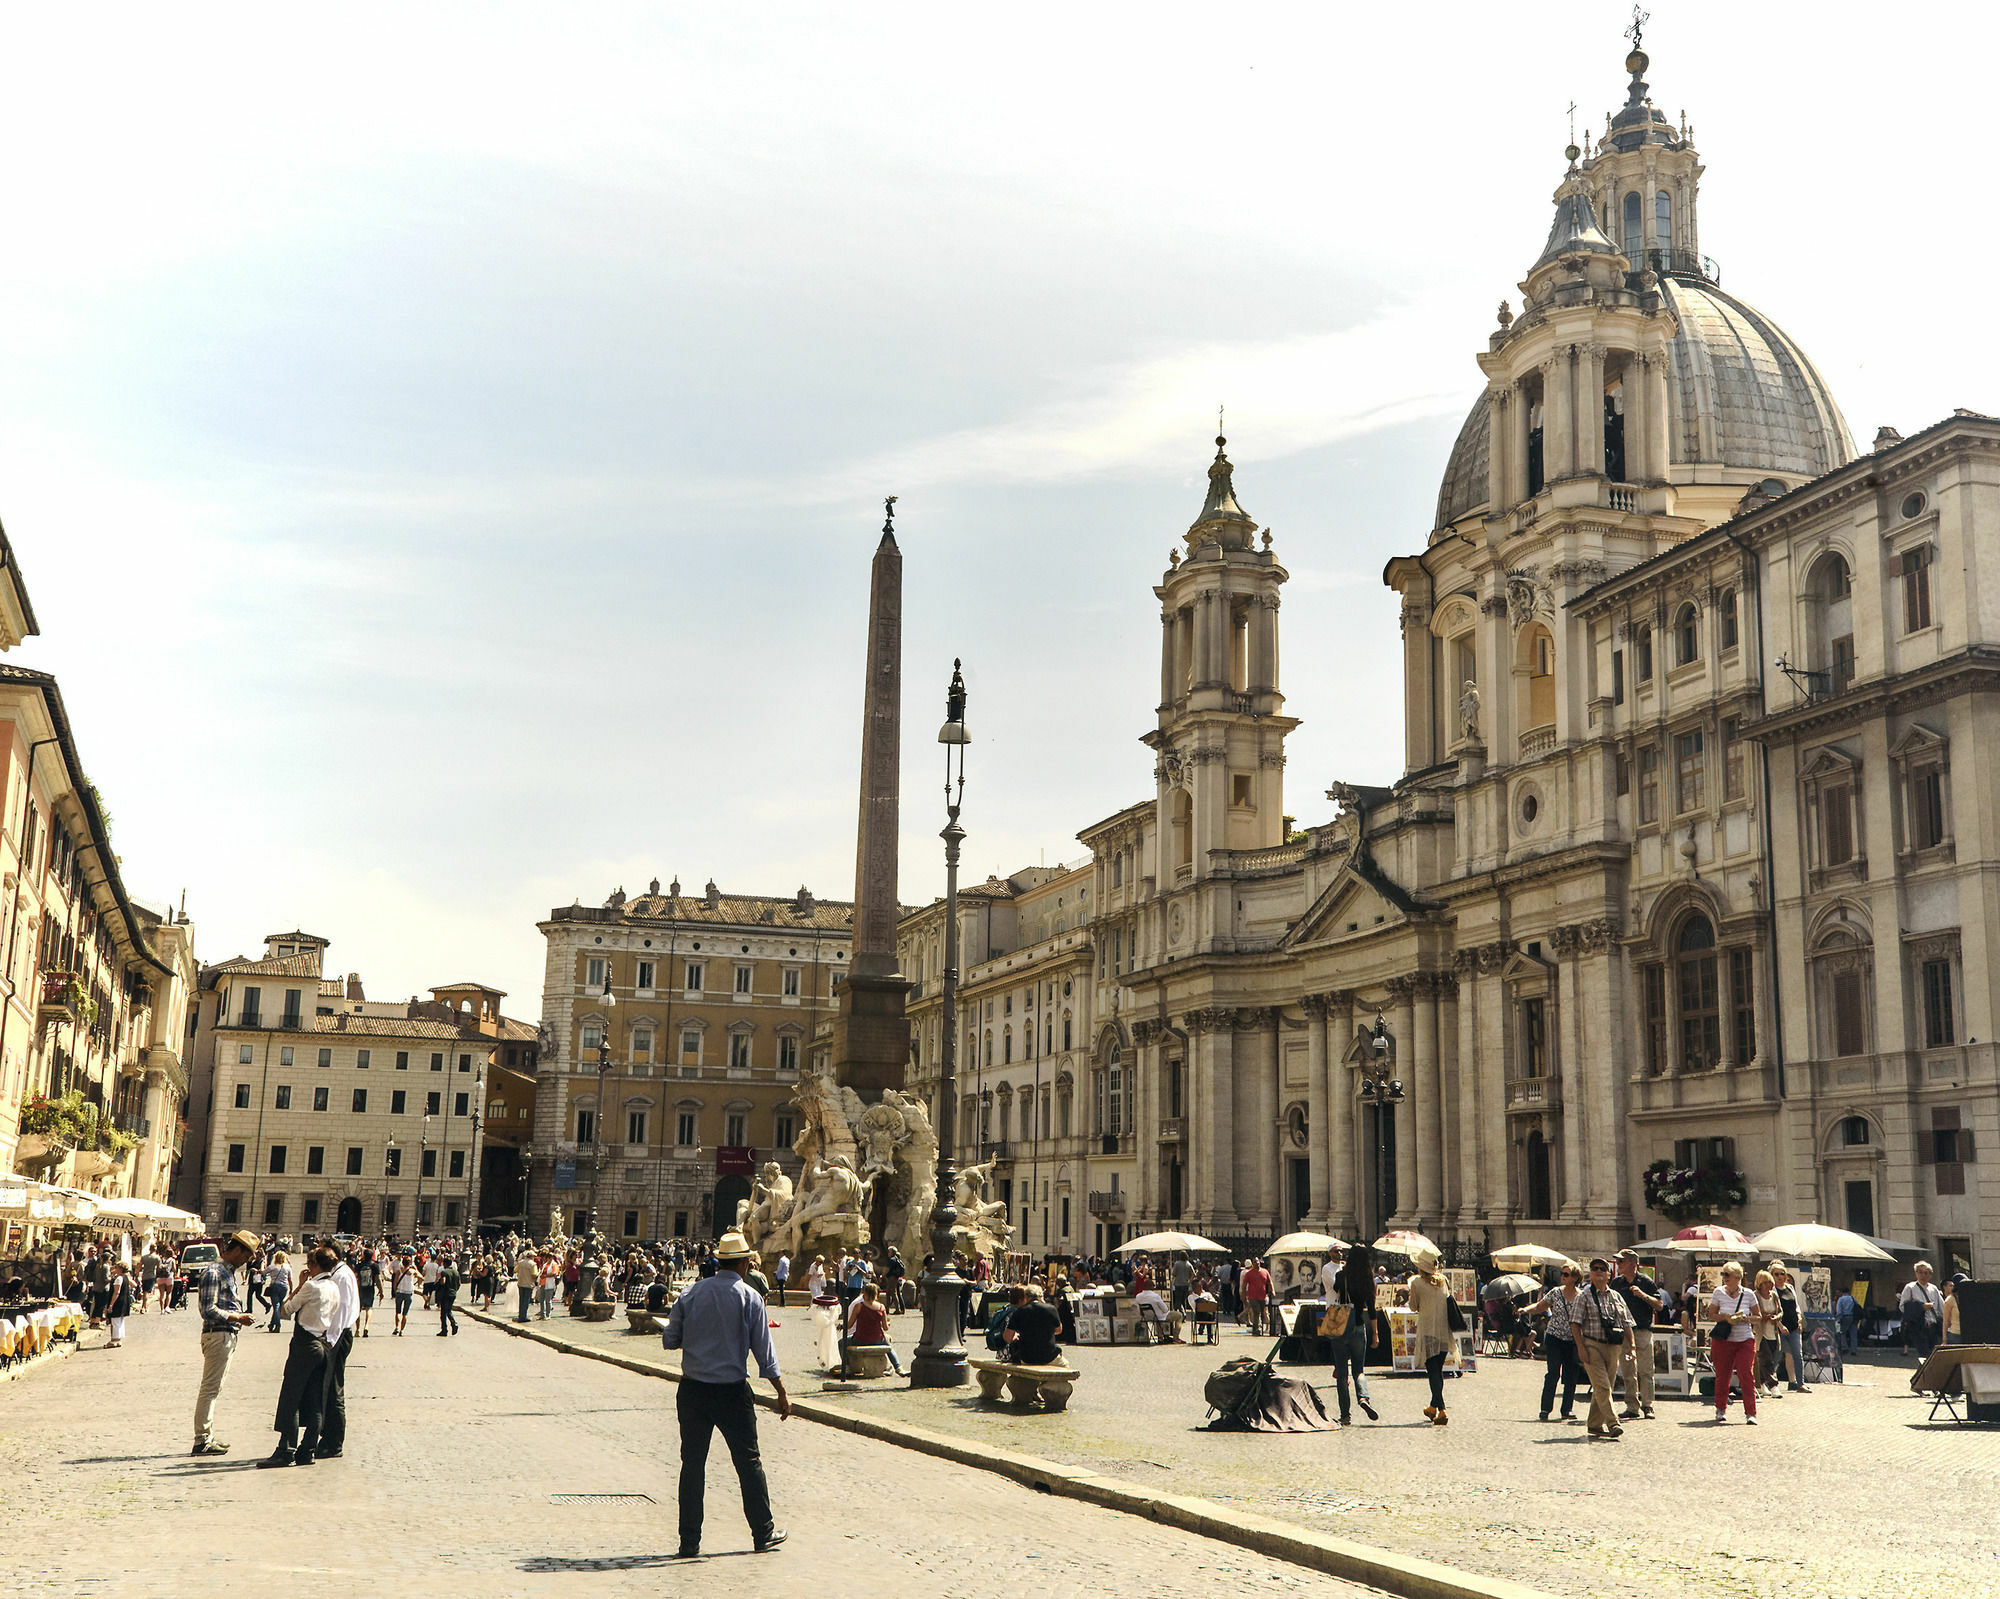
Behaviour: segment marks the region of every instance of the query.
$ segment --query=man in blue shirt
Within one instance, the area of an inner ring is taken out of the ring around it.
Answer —
[[[774,1386],[779,1418],[789,1418],[791,1407],[770,1335],[765,1299],[744,1280],[752,1253],[741,1232],[729,1231],[715,1250],[716,1272],[687,1289],[673,1304],[662,1337],[664,1348],[684,1351],[677,1401],[682,1453],[679,1487],[680,1558],[698,1556],[704,1511],[705,1470],[712,1433],[721,1431],[737,1473],[756,1553],[774,1550],[784,1542],[788,1532],[775,1526],[758,1445],[754,1404],[745,1366],[754,1355],[758,1372]]]
[[[238,1330],[254,1319],[243,1307],[248,1299],[238,1276],[260,1251],[261,1239],[245,1229],[231,1235],[219,1246],[220,1261],[197,1269],[196,1285],[201,1326],[203,1372],[195,1411],[193,1456],[218,1456],[226,1453],[229,1446],[213,1437],[213,1414],[237,1344]]]

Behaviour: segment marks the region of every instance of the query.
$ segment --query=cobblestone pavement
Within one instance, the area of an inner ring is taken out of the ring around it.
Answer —
[[[1992,1533],[2000,1492],[2000,1430],[1926,1423],[1929,1401],[1907,1391],[1912,1362],[1889,1358],[1849,1368],[1850,1383],[1762,1402],[1758,1427],[1713,1424],[1708,1402],[1661,1398],[1657,1421],[1631,1423],[1620,1441],[1588,1441],[1584,1427],[1537,1422],[1541,1363],[1500,1359],[1447,1384],[1449,1427],[1424,1422],[1427,1386],[1421,1378],[1370,1375],[1380,1422],[1322,1435],[1270,1436],[1203,1432],[1202,1380],[1221,1360],[1270,1348],[1231,1327],[1220,1347],[1076,1348],[1067,1357],[1082,1370],[1068,1410],[1055,1416],[981,1405],[967,1392],[913,1391],[891,1378],[834,1402],[1165,1489],[1244,1506],[1321,1532],[1568,1595],[1653,1596],[1665,1591],[1798,1599],[1911,1591],[1911,1573],[1952,1573],[1965,1593],[2000,1593],[2000,1541]],[[809,1309],[779,1310],[778,1349],[796,1395],[818,1392]],[[544,1325],[564,1337],[663,1365],[676,1360],[652,1337],[559,1316]],[[906,1364],[920,1325],[914,1313],[893,1321],[892,1338]],[[1328,1411],[1337,1409],[1330,1367],[1285,1369],[1323,1387]]]
[[[468,1578],[504,1595],[644,1595],[696,1582],[714,1599],[843,1593],[842,1571],[881,1597],[1033,1593],[1037,1599],[1103,1599],[1113,1559],[1136,1543],[1144,1548],[1147,1593],[1190,1599],[1248,1592],[1280,1599],[1359,1599],[1366,1591],[1297,1567],[823,1426],[760,1414],[760,1434],[777,1509],[792,1538],[780,1553],[753,1557],[726,1453],[717,1440],[708,1485],[707,1557],[694,1569],[669,1558],[676,1544],[674,1386],[508,1337],[469,1320],[458,1338],[380,1336],[357,1342],[349,1367],[350,1428],[344,1456],[303,1469],[259,1472],[288,1337],[246,1330],[218,1411],[218,1434],[234,1446],[225,1459],[190,1459],[191,1412],[200,1369],[195,1318],[133,1318],[123,1350],[102,1350],[104,1332],[86,1331],[81,1353],[0,1389],[0,1477],[6,1482],[8,1594],[107,1595],[458,1591]],[[655,1503],[551,1504],[558,1493],[648,1494]]]

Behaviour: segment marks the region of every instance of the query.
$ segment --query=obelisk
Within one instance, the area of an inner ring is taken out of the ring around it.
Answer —
[[[909,1043],[905,1004],[909,984],[900,972],[897,946],[900,755],[900,676],[902,605],[902,557],[893,532],[894,495],[885,500],[885,523],[872,565],[860,775],[853,944],[841,1003],[833,1024],[832,1058],[837,1079],[869,1103],[878,1100],[885,1089],[903,1087]]]

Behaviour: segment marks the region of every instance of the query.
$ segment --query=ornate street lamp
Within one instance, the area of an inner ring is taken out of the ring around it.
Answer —
[[[432,1116],[428,1112],[424,1115],[420,1147],[419,1178],[415,1203],[416,1211],[412,1220],[412,1241],[421,1241],[423,1185],[427,1160],[429,1124]]]
[[[386,1212],[389,1182],[398,1149],[395,1139],[391,1137],[386,1144],[384,1159],[382,1200],[378,1216],[378,1230],[383,1236],[387,1236]]]
[[[1405,1088],[1403,1082],[1390,1076],[1394,1069],[1393,1048],[1383,1017],[1379,1013],[1368,1037],[1369,1055],[1362,1063],[1358,1091],[1360,1099],[1376,1108],[1377,1171],[1376,1180],[1378,1219],[1381,1230],[1387,1231],[1392,1205],[1389,1197],[1393,1155],[1389,1134],[1390,1108],[1405,1101]]]
[[[971,741],[965,725],[966,692],[960,661],[956,660],[947,698],[947,715],[937,739],[946,748],[945,791],[948,821],[941,834],[946,846],[947,890],[945,904],[946,930],[942,998],[943,1012],[937,1122],[936,1194],[931,1227],[931,1268],[923,1274],[924,1324],[911,1364],[910,1380],[913,1387],[963,1386],[970,1379],[958,1310],[966,1284],[955,1269],[953,1246],[956,1209],[955,1133],[956,1129],[955,1045],[959,947],[957,912],[957,876],[964,831],[959,824],[964,778],[964,752]]]
[[[483,1065],[475,1077],[474,1101],[471,1119],[471,1139],[467,1162],[467,1189],[466,1198],[467,1210],[466,1237],[470,1245],[476,1236],[477,1222],[475,1191],[475,1177],[480,1154],[479,1137],[483,1104]]]

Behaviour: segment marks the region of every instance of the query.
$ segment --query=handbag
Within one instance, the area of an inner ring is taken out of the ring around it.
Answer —
[[[1454,1333],[1462,1333],[1469,1330],[1464,1310],[1454,1296],[1446,1295],[1446,1317],[1449,1330]]]
[[[1319,1322],[1318,1335],[1327,1338],[1338,1338],[1344,1336],[1347,1330],[1351,1314],[1351,1307],[1345,1304],[1334,1304],[1326,1307]]]

